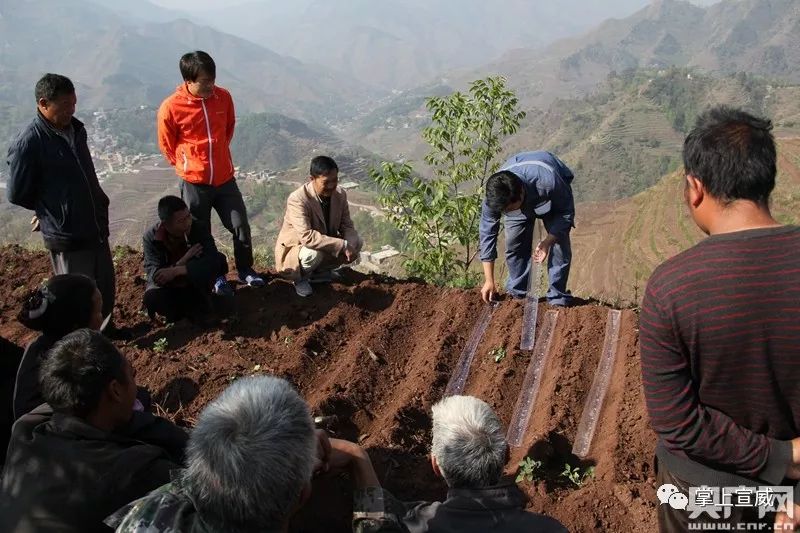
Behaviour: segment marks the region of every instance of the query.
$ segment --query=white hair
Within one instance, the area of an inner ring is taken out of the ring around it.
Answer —
[[[207,524],[220,531],[280,531],[286,522],[304,487],[311,479],[316,444],[312,420],[306,403],[285,380],[273,377],[259,376],[238,379],[202,411],[187,447],[187,468],[183,475],[183,484],[195,503],[198,513]]]
[[[432,453],[447,484],[452,488],[483,488],[497,484],[501,478],[507,458],[507,443],[500,420],[490,407],[482,400],[469,396],[450,396],[433,405]]]

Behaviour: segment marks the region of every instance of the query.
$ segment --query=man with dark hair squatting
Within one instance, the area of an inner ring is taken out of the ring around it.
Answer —
[[[546,296],[549,304],[557,306],[570,306],[571,296],[566,290],[571,260],[570,230],[574,225],[575,208],[571,185],[574,174],[555,154],[544,151],[521,152],[507,160],[498,172],[489,177],[485,185],[486,197],[482,207],[479,231],[480,247],[479,252],[485,279],[481,292],[482,300],[491,302],[497,293],[494,271],[494,264],[497,257],[496,249],[501,217],[505,213],[506,260],[508,271],[507,291],[512,297],[521,298],[526,296],[532,261],[540,263],[548,259],[549,289]],[[533,248],[534,221],[538,218],[542,219],[547,235]]]

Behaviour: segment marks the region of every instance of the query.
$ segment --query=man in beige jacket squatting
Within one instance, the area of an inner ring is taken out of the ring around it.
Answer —
[[[328,283],[337,275],[333,270],[337,266],[355,261],[359,256],[363,242],[352,224],[346,193],[338,187],[338,167],[334,160],[326,156],[318,156],[311,161],[309,182],[292,192],[288,198],[283,224],[275,247],[276,269],[281,276],[292,280],[299,296],[306,297],[314,293],[310,283]]]

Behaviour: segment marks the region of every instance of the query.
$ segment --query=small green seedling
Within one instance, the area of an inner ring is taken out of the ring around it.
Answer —
[[[506,357],[507,353],[506,349],[501,346],[493,349],[489,352],[489,356],[493,358],[495,363],[499,363]]]
[[[153,345],[153,351],[160,353],[165,352],[168,346],[168,342],[166,338],[162,337],[155,341]]]
[[[293,337],[292,336],[288,336],[286,337],[285,337],[283,342],[285,346],[289,346],[292,342],[293,341]]]
[[[533,460],[529,457],[525,457],[518,465],[520,469],[516,479],[517,483],[525,481],[530,483],[537,476],[542,466],[542,462]]]
[[[115,265],[127,257],[129,253],[128,249],[125,247],[119,246],[114,249],[112,260]]]
[[[592,466],[588,467],[583,473],[578,466],[571,468],[569,464],[565,464],[565,469],[560,476],[565,478],[578,487],[582,486],[590,479],[594,478],[594,467]]]

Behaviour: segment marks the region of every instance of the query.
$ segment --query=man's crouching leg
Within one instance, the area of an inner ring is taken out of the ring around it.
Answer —
[[[150,319],[154,319],[156,315],[160,315],[169,323],[177,322],[186,316],[186,306],[183,300],[185,296],[182,289],[170,287],[155,287],[147,290],[144,295],[143,302]]]
[[[320,251],[312,249],[302,246],[298,254],[298,258],[300,263],[301,273],[300,279],[294,282],[295,289],[297,294],[302,297],[309,296],[314,293],[310,283],[312,277],[324,262],[327,254]]]

